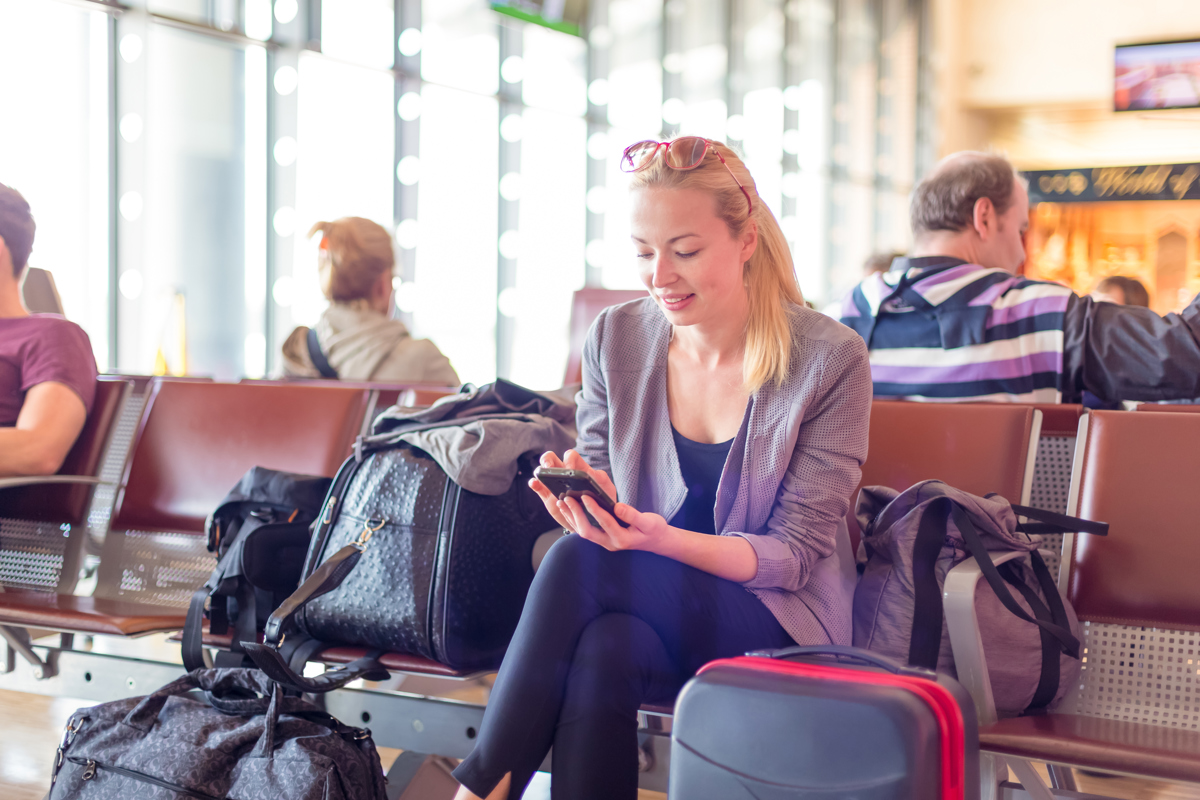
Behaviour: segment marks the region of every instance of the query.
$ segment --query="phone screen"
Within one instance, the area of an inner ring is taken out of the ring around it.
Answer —
[[[567,496],[579,498],[583,496],[591,496],[599,506],[616,519],[615,504],[612,499],[595,481],[589,474],[581,470],[558,468],[539,467],[534,470],[534,476],[544,484],[551,493],[560,498]],[[589,520],[594,526],[599,527],[599,522],[584,508]],[[624,523],[617,519],[618,524],[627,527]]]

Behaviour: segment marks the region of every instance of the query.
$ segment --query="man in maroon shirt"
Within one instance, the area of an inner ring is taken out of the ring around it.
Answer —
[[[20,280],[32,248],[35,226],[28,204],[18,192],[0,183],[0,476],[53,474],[57,472],[83,426],[92,403],[97,369],[87,335],[79,326],[56,314],[30,314],[20,301]]]

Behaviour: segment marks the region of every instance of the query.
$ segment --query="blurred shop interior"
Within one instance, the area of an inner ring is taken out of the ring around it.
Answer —
[[[317,282],[315,222],[353,215],[375,220],[395,233],[397,314],[417,336],[432,338],[466,381],[481,384],[501,376],[538,389],[560,385],[567,357],[571,294],[580,287],[638,288],[619,155],[632,142],[689,133],[728,141],[740,150],[791,244],[803,292],[820,309],[856,284],[869,254],[908,247],[907,197],[914,181],[942,155],[962,148],[1000,151],[1029,173],[1033,200],[1026,272],[1088,293],[1104,275],[1127,274],[1146,283],[1157,312],[1177,310],[1200,289],[1200,61],[1196,46],[1144,53],[1141,45],[1200,37],[1200,4],[1192,0],[1007,0],[374,0],[3,0],[0,4],[0,74],[6,75],[7,124],[0,127],[0,181],[21,190],[32,206],[39,227],[31,266],[51,271],[67,316],[88,331],[101,370],[236,378],[277,375],[281,342],[295,326],[312,324],[326,305]]]

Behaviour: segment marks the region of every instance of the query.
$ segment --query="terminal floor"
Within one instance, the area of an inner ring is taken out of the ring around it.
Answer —
[[[4,800],[41,800],[48,790],[50,770],[57,744],[66,721],[75,710],[91,703],[67,698],[55,698],[10,691],[0,691],[0,797]],[[1200,786],[1179,786],[1161,782],[1112,777],[1095,777],[1076,774],[1080,790],[1128,800],[1200,800]],[[484,690],[481,685],[461,684],[445,693],[464,700],[482,701]],[[173,648],[177,658],[178,646],[142,640],[137,649],[145,656],[147,646],[167,654]],[[380,748],[380,755],[386,769],[398,754],[399,750]],[[639,793],[639,800],[666,800],[663,794],[643,791]],[[421,686],[421,694],[433,688]],[[415,692],[417,686],[404,687]]]

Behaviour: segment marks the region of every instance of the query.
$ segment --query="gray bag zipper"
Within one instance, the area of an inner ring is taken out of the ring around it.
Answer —
[[[94,760],[75,756],[68,756],[66,760],[86,768],[81,777],[85,782],[95,777],[97,769],[111,772],[132,779],[152,784],[174,792],[185,797],[194,798],[198,800],[224,800],[214,796],[188,789],[143,773],[112,765],[102,764]]]

